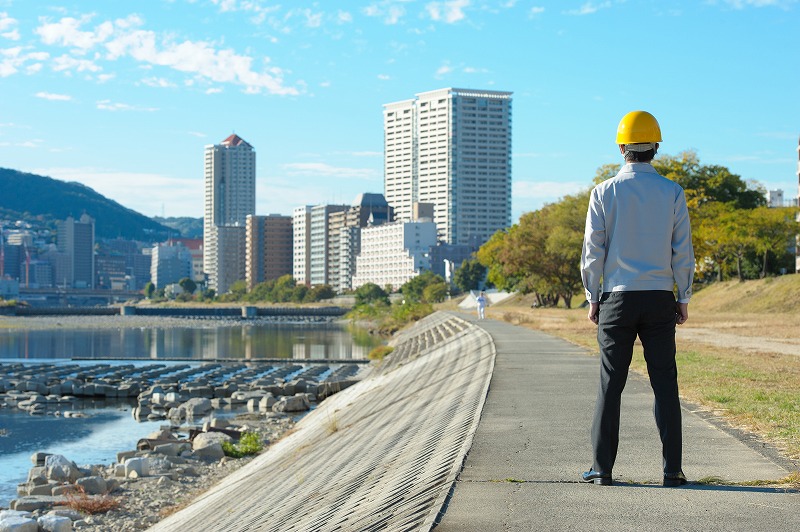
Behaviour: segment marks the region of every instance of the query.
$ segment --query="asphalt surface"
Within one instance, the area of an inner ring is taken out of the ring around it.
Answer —
[[[494,320],[477,321],[462,314],[492,335],[496,349],[496,361],[489,391],[473,443],[435,532],[554,530],[686,530],[719,531],[742,530],[800,530],[800,493],[779,487],[746,485],[750,481],[782,479],[798,468],[785,460],[779,460],[710,421],[707,413],[694,412],[683,405],[684,468],[690,484],[677,488],[662,487],[661,447],[652,413],[652,393],[647,379],[631,373],[623,397],[620,445],[612,487],[581,483],[578,476],[592,465],[589,432],[599,376],[599,359],[582,348],[545,334]],[[712,485],[700,480],[715,477],[735,485]]]

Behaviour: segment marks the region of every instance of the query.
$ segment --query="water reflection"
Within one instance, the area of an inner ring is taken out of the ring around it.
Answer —
[[[177,359],[201,360],[230,359],[261,359],[278,358],[308,360],[331,359],[365,359],[372,348],[380,344],[380,340],[368,334],[356,334],[344,326],[336,324],[295,325],[268,323],[230,326],[149,328],[26,330],[21,329],[0,331],[0,358],[28,359],[53,358],[81,358],[96,359],[113,358],[162,360]]]

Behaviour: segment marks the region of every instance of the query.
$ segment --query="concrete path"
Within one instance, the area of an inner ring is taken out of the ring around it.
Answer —
[[[709,476],[733,482],[780,479],[790,474],[787,463],[780,465],[690,411],[684,410],[684,469],[691,484],[680,488],[662,488],[660,443],[652,414],[652,393],[646,379],[631,374],[623,396],[621,443],[614,472],[615,486],[606,487],[578,482],[579,474],[592,466],[589,432],[599,374],[599,360],[581,348],[545,334],[493,320],[475,322],[492,336],[496,350],[495,366],[483,413],[464,467],[436,532],[559,530],[682,530],[715,531],[746,530],[800,530],[800,494],[775,488],[748,486],[713,486],[691,482]]]

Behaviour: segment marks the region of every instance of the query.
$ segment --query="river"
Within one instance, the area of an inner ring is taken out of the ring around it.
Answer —
[[[69,320],[60,320],[56,328],[20,328],[0,329],[0,365],[14,363],[74,363],[77,358],[84,364],[125,362],[133,365],[158,363],[196,365],[221,359],[243,361],[265,359],[286,359],[288,363],[306,365],[325,360],[328,364],[366,358],[372,348],[380,344],[380,340],[362,331],[333,323],[279,324],[261,321],[244,324],[228,321],[201,320],[181,326],[119,327],[114,319],[93,318],[93,328],[63,327]],[[0,507],[6,507],[16,495],[16,485],[25,481],[31,464],[29,458],[36,451],[62,454],[79,464],[111,464],[119,451],[135,449],[137,441],[162,425],[164,421],[138,422],[131,415],[132,403],[117,401],[84,401],[68,408],[86,413],[85,419],[50,415],[36,416],[11,408],[0,408]]]

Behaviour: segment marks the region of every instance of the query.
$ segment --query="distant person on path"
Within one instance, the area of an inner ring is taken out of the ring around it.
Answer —
[[[485,292],[481,291],[477,297],[476,300],[477,305],[478,317],[481,320],[485,319],[485,309],[487,301],[486,297]]]
[[[589,306],[588,319],[598,325],[597,337],[601,355],[600,382],[591,432],[593,464],[590,470],[582,474],[582,481],[610,486],[619,443],[620,405],[637,334],[641,341],[655,399],[654,414],[662,443],[664,486],[679,486],[687,483],[682,468],[682,424],[677,380],[675,328],[687,321],[695,263],[688,212],[683,189],[676,183],[659,175],[650,163],[657,152],[661,138],[660,126],[652,115],[642,110],[625,114],[618,126],[616,142],[626,162],[617,175],[596,186],[591,192],[586,222],[581,264],[582,278]],[[677,303],[672,291],[677,284]]]

